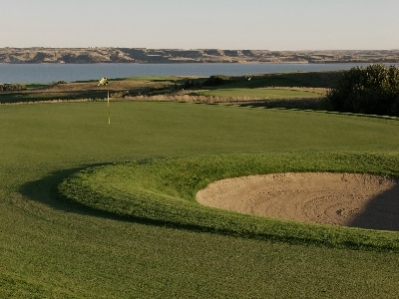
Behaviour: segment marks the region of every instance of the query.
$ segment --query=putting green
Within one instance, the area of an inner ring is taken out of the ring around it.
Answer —
[[[397,298],[398,265],[397,233],[314,225],[304,226],[288,221],[273,221],[203,207],[195,202],[195,191],[220,178],[270,172],[330,170],[338,172],[351,171],[398,175],[398,120],[312,112],[242,108],[230,106],[140,102],[111,102],[111,126],[108,122],[106,102],[0,106],[1,121],[0,140],[0,298],[252,298],[305,298],[335,298],[337,293],[342,298]],[[71,202],[60,196],[57,187],[63,180],[71,184],[77,178],[91,194],[98,194],[102,200],[110,192],[116,201],[104,201],[107,207],[93,206],[80,197]],[[119,213],[120,202],[131,207],[131,200],[142,193],[142,209],[123,210],[125,215]],[[157,206],[157,198],[170,205]],[[258,233],[262,230],[274,233],[270,235]],[[100,186],[100,181],[114,184]]]

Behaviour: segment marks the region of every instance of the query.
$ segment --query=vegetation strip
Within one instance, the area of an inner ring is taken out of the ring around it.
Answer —
[[[131,220],[137,219],[152,222],[156,224],[250,238],[281,241],[298,244],[317,244],[331,247],[379,250],[399,250],[399,241],[397,232],[366,230],[351,228],[309,224],[269,219],[203,207],[195,202],[195,193],[211,182],[225,178],[268,173],[321,171],[326,172],[344,172],[365,173],[394,176],[399,176],[399,154],[329,153],[312,153],[263,154],[242,154],[141,160],[108,166],[89,168],[79,172],[64,181],[59,187],[60,192],[68,198],[95,209],[113,213]]]

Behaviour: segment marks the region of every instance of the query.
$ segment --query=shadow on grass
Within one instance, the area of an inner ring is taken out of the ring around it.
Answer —
[[[29,182],[20,187],[19,192],[24,196],[32,200],[49,206],[57,210],[61,210],[66,212],[82,214],[91,214],[92,210],[79,203],[69,200],[61,195],[58,191],[57,187],[63,180],[77,172],[78,172],[88,167],[100,166],[105,165],[109,165],[112,163],[102,163],[100,164],[87,165],[78,168],[56,171],[47,176],[35,181]]]
[[[34,94],[35,93],[12,93],[0,95],[0,104],[26,103],[30,103],[46,101],[54,101],[58,100],[65,101],[70,101],[88,99],[99,99],[101,100],[107,98],[107,91],[99,90],[90,90],[83,92],[46,92]]]
[[[329,104],[326,98],[306,98],[302,99],[284,99],[266,100],[250,101],[243,103],[238,104],[242,107],[265,108],[278,108],[293,109],[308,110],[306,109],[313,110],[330,110]]]
[[[231,235],[237,235],[237,233],[230,231],[216,231],[213,229],[197,225],[184,224],[167,221],[150,219],[118,214],[92,208],[75,201],[69,199],[60,193],[57,187],[62,181],[75,173],[89,167],[94,167],[99,166],[110,165],[113,163],[101,163],[97,164],[93,164],[71,169],[57,171],[39,180],[26,183],[20,187],[19,192],[28,199],[44,204],[56,210],[90,216],[110,219],[120,221],[137,223],[146,225],[159,226],[171,228],[188,230],[193,231],[208,232]]]

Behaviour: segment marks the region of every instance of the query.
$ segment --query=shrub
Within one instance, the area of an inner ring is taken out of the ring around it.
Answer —
[[[331,89],[326,95],[332,110],[359,113],[389,115],[399,116],[399,68],[392,66],[388,67],[384,65],[379,64],[377,65],[370,65],[366,68],[360,67],[355,67],[344,73],[338,82],[337,86]]]
[[[110,97],[114,99],[118,99],[123,98],[129,95],[129,91],[118,91],[120,92],[115,92],[110,95]]]
[[[23,84],[0,84],[0,91],[18,91],[25,90],[27,89],[25,85]]]
[[[198,83],[196,80],[189,79],[191,80],[185,80],[183,87],[186,89],[195,87],[199,84]]]
[[[67,84],[68,82],[64,80],[61,80],[57,81],[53,81],[53,83],[51,84],[56,85]]]
[[[213,86],[222,85],[230,81],[231,79],[231,77],[223,75],[212,75],[214,76],[210,76],[203,84],[203,85],[208,86]]]

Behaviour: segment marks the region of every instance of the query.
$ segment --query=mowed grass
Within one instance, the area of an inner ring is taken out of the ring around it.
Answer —
[[[249,238],[285,241],[292,243],[311,244],[321,244],[332,247],[346,247],[360,249],[389,250],[399,251],[398,233],[306,224],[237,214],[204,207],[195,202],[195,194],[211,182],[231,177],[286,172],[344,172],[370,173],[388,176],[399,176],[399,155],[341,154],[296,153],[292,154],[230,155],[205,156],[190,158],[142,160],[126,163],[102,166],[86,169],[65,180],[60,186],[60,191],[68,198],[89,207],[123,216],[127,219],[134,219],[183,228],[187,227],[201,231],[206,231]]]
[[[357,155],[360,160],[383,156],[389,172],[395,173],[399,141],[397,137],[398,124],[396,120],[310,112],[241,108],[228,106],[168,103],[126,102],[112,102],[111,107],[111,126],[108,122],[106,103],[76,103],[0,106],[2,123],[0,134],[0,298],[338,298],[397,298],[399,273],[399,252],[328,247],[321,244],[290,244],[283,240],[242,238],[185,227],[174,227],[164,223],[147,221],[134,217],[128,219],[81,206],[58,197],[56,188],[60,182],[80,170],[97,165],[130,161],[163,161],[174,158],[199,159],[204,156],[253,154],[305,156],[337,154]],[[373,165],[378,168],[378,158]]]
[[[293,99],[316,98],[320,98],[325,96],[326,90],[322,89],[302,88],[276,88],[271,87],[267,88],[236,88],[228,89],[230,88],[222,89],[224,88],[201,92],[200,94],[209,96],[226,97],[239,98],[264,99]]]

